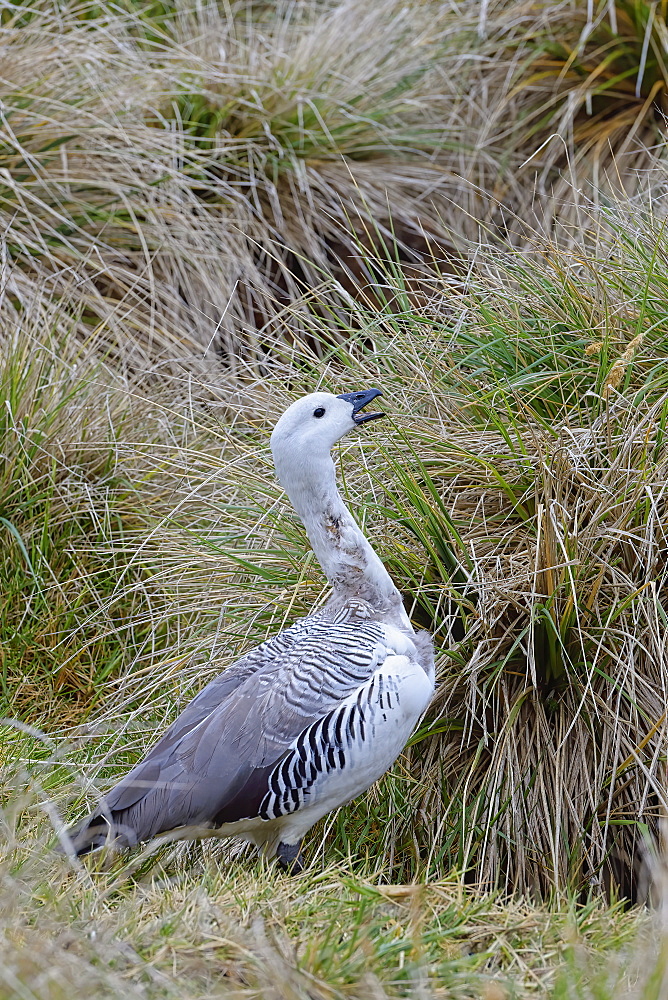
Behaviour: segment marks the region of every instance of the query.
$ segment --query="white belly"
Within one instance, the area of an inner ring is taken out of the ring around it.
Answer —
[[[365,790],[388,770],[401,752],[433,694],[433,684],[416,660],[404,655],[391,655],[368,682],[341,703],[326,727],[321,722],[310,728],[310,736],[305,742],[302,733],[301,756],[297,740],[292,744],[293,758],[283,764],[282,783],[286,790],[284,797],[274,796],[273,805],[268,803],[267,815],[280,829],[279,839],[289,843],[296,843],[316,821],[333,809],[348,802]],[[302,782],[298,798],[293,789]],[[287,811],[280,816],[281,802]],[[311,756],[304,760],[306,746]]]

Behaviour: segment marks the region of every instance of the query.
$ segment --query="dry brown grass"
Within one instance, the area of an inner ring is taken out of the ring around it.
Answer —
[[[36,5],[29,21],[19,12],[4,27],[6,58],[2,83],[6,134],[0,153],[5,171],[0,203],[7,246],[4,307],[8,323],[19,309],[67,302],[79,336],[124,364],[145,367],[157,358],[221,356],[227,366],[264,356],[262,325],[281,306],[320,284],[333,267],[349,285],[338,258],[354,268],[357,243],[350,230],[395,242],[391,229],[424,245],[421,219],[438,236],[439,223],[425,193],[440,184],[441,170],[432,159],[442,142],[444,121],[431,70],[449,28],[426,9],[410,11],[392,1],[379,5],[279,5],[270,17],[244,20],[212,3],[175,9],[177,15],[148,39],[138,14],[119,14],[101,7],[87,19]]]
[[[4,665],[9,705],[39,721],[55,711],[97,704],[95,726],[77,737],[88,781],[101,788],[137,755],[204,681],[246,650],[324,599],[322,580],[272,474],[266,445],[269,427],[291,398],[318,385],[381,384],[397,424],[388,436],[376,433],[346,448],[346,489],[414,606],[415,619],[438,632],[441,684],[434,712],[396,773],[338,820],[331,848],[346,853],[357,839],[386,858],[397,879],[461,868],[476,884],[545,891],[561,887],[643,893],[644,831],[655,837],[665,798],[666,389],[665,342],[659,319],[668,278],[659,229],[638,241],[632,259],[629,223],[618,220],[618,240],[605,248],[604,270],[591,257],[586,267],[555,251],[537,276],[528,257],[489,257],[489,282],[461,295],[432,300],[419,311],[386,312],[379,326],[360,305],[352,324],[335,332],[348,341],[325,361],[303,341],[260,378],[249,365],[243,380],[210,365],[208,378],[175,372],[127,379],[63,352],[28,327],[9,350],[5,379],[17,418],[7,437],[6,496],[17,481],[5,562],[6,620],[15,630]],[[28,599],[44,645],[17,611]],[[388,268],[383,283],[401,299],[399,276]],[[322,314],[314,314],[309,335],[320,337]],[[46,672],[33,650],[49,648]]]
[[[529,5],[403,5],[393,0],[364,4],[297,4],[286,1],[271,8],[251,7],[246,18],[214,3],[151,10],[71,5],[57,13],[46,3],[4,14],[5,61],[0,86],[5,124],[0,149],[0,224],[5,235],[3,322],[11,325],[24,308],[43,310],[46,323],[56,298],[80,340],[133,369],[177,357],[194,369],[209,357],[240,373],[271,358],[275,341],[289,344],[308,327],[307,305],[328,285],[333,314],[344,323],[361,295],[378,307],[384,298],[368,290],[379,277],[365,255],[401,260],[409,285],[417,283],[421,299],[455,269],[461,278],[480,238],[504,245],[534,242],[536,230],[576,243],[589,224],[583,213],[589,201],[662,185],[662,151],[648,134],[660,125],[629,91],[631,76],[614,89],[616,61],[642,55],[642,38],[595,46],[609,19],[602,6],[590,23],[573,3]],[[653,91],[660,63],[654,34],[640,83]],[[612,102],[610,111],[591,111],[590,100]],[[663,13],[655,12],[652,30],[658,32]],[[291,305],[290,324],[279,317]],[[562,62],[550,52],[561,44]]]
[[[655,438],[668,402],[666,395],[646,406],[628,406],[620,399],[588,427],[566,425],[546,431],[534,425],[512,426],[512,438],[490,430],[481,437],[464,409],[449,416],[441,447],[432,446],[424,462],[458,529],[470,561],[469,607],[466,636],[445,670],[439,697],[441,712],[462,722],[462,736],[431,750],[427,767],[440,775],[435,799],[451,797],[466,813],[462,860],[466,868],[474,857],[474,881],[515,887],[613,883],[624,893],[633,893],[644,848],[642,829],[655,830],[666,809],[666,631],[664,619],[668,573],[666,558],[666,496],[668,473],[665,445]],[[425,809],[433,823],[434,798]],[[442,815],[453,810],[451,798]]]
[[[486,890],[643,896],[649,881],[643,867],[666,803],[666,335],[668,268],[661,205],[641,193],[664,182],[661,148],[645,149],[657,128],[663,7],[655,5],[639,98],[614,81],[620,43],[600,43],[610,4],[588,17],[572,4],[404,5],[388,2],[249,5],[244,16],[221,5],[5,9],[0,199],[4,240],[0,314],[2,442],[0,449],[0,685],[7,710],[49,730],[49,738],[10,728],[3,730],[4,955],[0,997],[242,995],[250,997],[517,996],[663,998],[665,968],[647,918],[593,904],[501,902]],[[243,651],[324,600],[323,581],[272,474],[266,442],[271,424],[293,397],[321,386],[337,389],[380,384],[392,419],[343,449],[346,494],[412,603],[414,619],[437,633],[440,685],[434,709],[391,775],[313,835],[310,873],[296,882],[210,847],[181,850],[136,874],[123,861],[109,874],[54,868],[46,846],[53,823],[82,811],[137,758],[201,685]],[[612,956],[637,928],[649,944],[638,961]]]
[[[132,877],[122,864],[111,872],[70,871],[62,861],[55,865],[34,840],[11,844],[11,863],[21,868],[13,873],[6,863],[2,877],[3,898],[0,943],[0,996],[47,1000],[93,992],[104,997],[235,997],[250,1000],[361,1000],[408,996],[473,998],[571,996],[585,999],[590,982],[598,997],[632,1000],[649,984],[656,965],[661,931],[649,916],[608,909],[599,903],[578,907],[564,900],[550,908],[465,891],[458,879],[443,879],[424,884],[386,884],[379,872],[355,873],[348,865],[328,866],[291,880],[248,858],[233,860],[222,851],[198,848],[161,861],[148,876]],[[660,993],[646,991],[642,996],[659,1000]]]

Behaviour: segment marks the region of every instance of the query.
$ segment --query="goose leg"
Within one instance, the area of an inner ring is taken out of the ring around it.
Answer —
[[[291,875],[296,875],[301,873],[304,867],[303,856],[301,853],[301,840],[296,844],[293,845],[280,841],[276,850],[276,857],[281,870]]]

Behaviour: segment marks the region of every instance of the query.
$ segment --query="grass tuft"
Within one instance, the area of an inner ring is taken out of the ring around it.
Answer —
[[[663,999],[666,993],[665,928],[632,902],[663,899],[660,821],[666,810],[667,348],[668,261],[663,210],[664,5],[505,4],[295,3],[37,3],[2,7],[3,66],[0,83],[0,700],[9,719],[1,726],[0,996],[49,998],[75,995],[351,998],[421,996]],[[103,865],[72,866],[48,849],[63,821],[81,815],[134,763],[202,685],[246,650],[324,601],[326,590],[299,523],[274,479],[267,444],[272,422],[295,397],[318,388],[337,390],[380,385],[389,417],[342,444],[339,458],[346,497],[400,586],[413,620],[436,636],[439,684],[436,700],[396,766],[362,798],[324,820],[308,839],[308,871],[292,882],[234,845],[165,845]]]

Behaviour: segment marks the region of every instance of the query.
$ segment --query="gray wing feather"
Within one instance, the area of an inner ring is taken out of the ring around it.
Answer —
[[[248,678],[260,670],[265,670],[280,662],[284,663],[295,645],[308,643],[311,635],[325,625],[328,633],[340,625],[353,624],[361,620],[366,626],[368,614],[367,606],[362,601],[354,602],[334,612],[326,609],[298,620],[291,626],[251,650],[216,677],[197,694],[163,735],[151,752],[173,745],[188,731],[194,728],[222,704]]]

